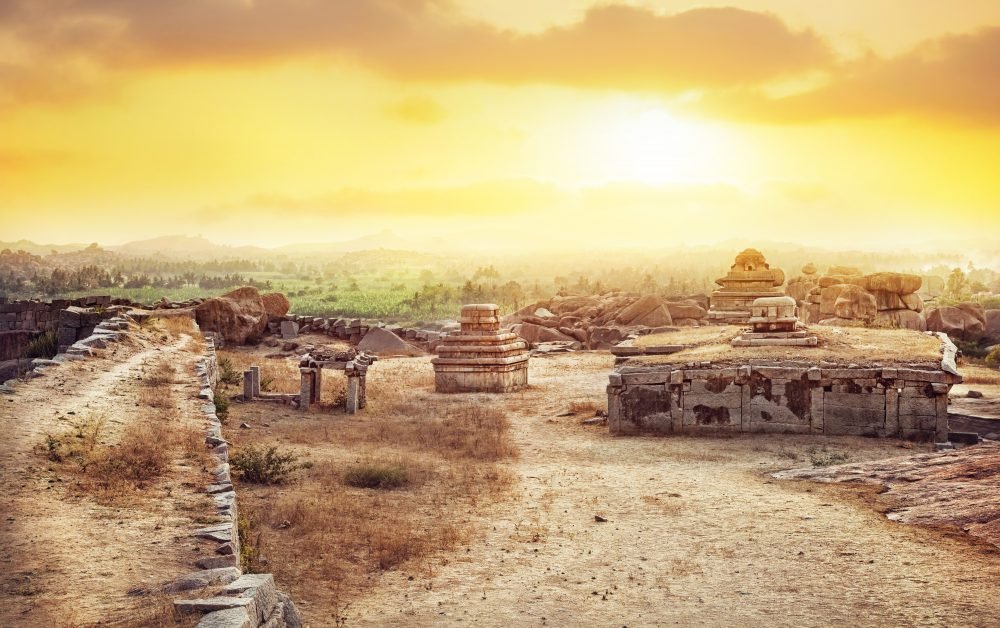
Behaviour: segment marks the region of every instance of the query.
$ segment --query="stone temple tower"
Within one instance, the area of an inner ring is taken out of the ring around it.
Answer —
[[[435,388],[437,392],[510,392],[526,386],[529,355],[525,342],[513,333],[500,331],[500,322],[497,304],[472,304],[462,306],[460,322],[461,329],[443,338],[437,350],[439,356],[432,360],[435,372]]]

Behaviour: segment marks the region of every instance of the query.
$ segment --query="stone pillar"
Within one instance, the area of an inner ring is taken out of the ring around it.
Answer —
[[[353,370],[347,370],[347,391],[345,403],[345,412],[348,414],[356,414],[359,408],[360,378]]]
[[[367,404],[366,397],[366,368],[362,368],[360,372],[358,377],[359,381],[359,408],[361,409],[365,408]]]
[[[253,388],[253,380],[251,371],[248,370],[243,372],[243,397],[245,401],[252,401],[254,397]]]
[[[252,392],[254,397],[259,397],[261,392],[260,381],[260,370],[259,366],[251,366],[250,370],[252,378]]]
[[[300,380],[300,389],[299,410],[307,410],[313,398],[313,392],[314,380],[313,369],[309,368],[300,368],[301,379]]]
[[[312,397],[312,402],[317,404],[321,401],[322,391],[322,368],[318,367],[314,370],[313,376]]]

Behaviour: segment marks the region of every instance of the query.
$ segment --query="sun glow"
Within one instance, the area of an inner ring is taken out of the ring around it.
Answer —
[[[678,118],[661,109],[648,109],[637,114],[620,116],[601,130],[597,154],[601,156],[601,169],[607,179],[639,182],[652,185],[707,182],[717,179],[717,162],[723,151],[725,139],[719,131],[706,124]]]

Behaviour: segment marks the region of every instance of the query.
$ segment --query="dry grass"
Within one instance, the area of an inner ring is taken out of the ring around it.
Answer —
[[[990,368],[981,366],[963,365],[960,369],[963,379],[963,384],[996,385],[1000,386],[1000,370]]]
[[[248,421],[254,429],[229,432],[236,449],[253,444],[267,446],[283,442],[281,449],[312,463],[282,487],[239,485],[241,510],[249,521],[247,537],[251,540],[252,569],[272,571],[297,599],[307,600],[317,620],[326,620],[373,583],[372,573],[393,569],[432,570],[434,558],[467,542],[477,533],[469,514],[509,495],[513,479],[502,463],[518,454],[509,436],[509,422],[501,406],[487,397],[470,401],[469,397],[432,394],[433,375],[426,362],[395,360],[390,365],[380,361],[368,374],[368,407],[357,415],[346,416],[335,408],[311,408],[306,412],[268,403],[235,404],[230,408],[234,422]],[[223,352],[240,369],[256,361],[262,368],[271,363],[241,352]],[[297,388],[298,371],[277,366],[270,372],[292,379]],[[341,383],[344,377],[327,372],[324,382]],[[276,381],[276,388],[293,385],[292,381]]]
[[[914,330],[887,329],[848,328],[814,325],[808,329],[819,338],[819,347],[770,347],[734,348],[728,343],[744,329],[736,326],[719,326],[692,328],[641,337],[636,340],[636,344],[643,347],[674,344],[686,345],[690,347],[675,354],[640,357],[635,359],[644,363],[671,364],[699,361],[726,362],[744,362],[749,359],[766,360],[791,360],[826,361],[840,364],[903,363],[915,363],[940,364],[942,343],[935,337]]]

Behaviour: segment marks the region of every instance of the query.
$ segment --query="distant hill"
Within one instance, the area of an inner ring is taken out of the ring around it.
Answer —
[[[21,250],[36,255],[47,255],[54,251],[58,253],[68,253],[82,250],[88,247],[89,244],[76,243],[62,244],[37,244],[31,241],[22,239],[17,241],[9,242],[0,242],[0,250],[8,249],[14,252]]]
[[[268,256],[273,253],[268,249],[251,246],[236,247],[217,244],[201,236],[170,235],[145,240],[129,242],[123,245],[106,247],[126,257],[153,257],[178,258],[192,260],[246,258],[256,258]]]

